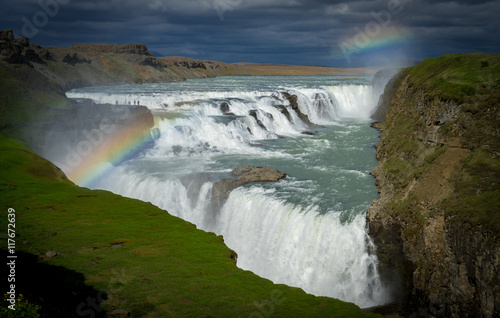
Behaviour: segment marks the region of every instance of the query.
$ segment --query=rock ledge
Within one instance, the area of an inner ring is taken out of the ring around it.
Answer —
[[[286,174],[278,170],[272,168],[260,166],[256,167],[254,166],[247,165],[236,168],[231,172],[234,175],[238,178],[226,178],[214,183],[212,190],[212,210],[217,212],[227,199],[231,191],[238,187],[239,187],[251,182],[276,182],[286,177]]]

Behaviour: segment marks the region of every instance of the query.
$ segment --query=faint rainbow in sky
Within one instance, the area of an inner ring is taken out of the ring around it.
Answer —
[[[374,53],[384,52],[390,50],[399,49],[409,43],[412,37],[411,33],[407,28],[387,27],[383,27],[379,26],[378,28],[373,28],[371,29],[367,27],[365,29],[355,28],[356,34],[340,42],[340,47],[343,54],[348,60],[351,55],[361,54],[366,55]]]

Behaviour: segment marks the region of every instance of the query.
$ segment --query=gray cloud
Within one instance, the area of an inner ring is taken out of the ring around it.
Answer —
[[[147,44],[151,50],[164,55],[183,55],[195,58],[220,60],[230,62],[238,61],[343,66],[362,66],[377,56],[405,55],[409,59],[418,59],[449,53],[472,52],[500,52],[500,45],[497,40],[500,29],[500,3],[496,1],[465,1],[357,0],[352,1],[312,0],[151,0],[144,1],[120,0],[22,0],[12,1],[0,0],[3,9],[0,15],[0,29],[13,29],[19,37],[27,32],[26,23],[32,23],[37,32],[31,41],[43,45],[64,47],[81,42],[112,43],[138,42]],[[379,41],[377,29],[385,21],[390,29],[404,35],[404,41],[379,47],[375,52],[361,51],[352,53],[350,64],[344,57],[339,46],[346,39],[354,37],[361,31],[371,33],[370,40]],[[397,13],[390,13],[388,22],[386,13],[397,4],[399,9]],[[45,4],[49,11],[45,11],[39,3]]]

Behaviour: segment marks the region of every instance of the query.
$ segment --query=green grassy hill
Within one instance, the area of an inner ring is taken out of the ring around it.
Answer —
[[[97,304],[109,314],[116,309],[124,309],[136,317],[258,317],[261,315],[276,317],[370,317],[375,315],[360,311],[357,306],[333,299],[308,295],[299,289],[273,283],[235,266],[235,253],[225,246],[222,237],[198,230],[192,225],[148,203],[126,198],[104,191],[91,190],[73,185],[55,166],[34,154],[20,143],[2,135],[0,139],[0,164],[3,173],[0,179],[0,205],[4,215],[0,220],[0,228],[7,229],[7,212],[10,207],[16,211],[16,232],[17,278],[16,291],[33,303],[41,305],[42,317],[79,317],[78,313],[89,312],[93,310],[87,299],[103,300]],[[58,256],[49,258],[45,255],[52,249]],[[7,246],[6,236],[2,234],[2,250]]]

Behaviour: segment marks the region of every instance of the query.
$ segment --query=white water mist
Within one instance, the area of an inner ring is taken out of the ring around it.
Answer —
[[[157,123],[161,134],[154,148],[137,158],[117,167],[101,180],[98,187],[126,196],[150,202],[194,224],[201,229],[223,235],[227,245],[238,253],[238,266],[278,283],[299,287],[312,294],[338,298],[365,307],[380,305],[390,300],[377,272],[377,261],[370,238],[366,235],[365,212],[376,190],[368,174],[373,166],[364,157],[374,158],[373,143],[362,141],[369,136],[375,141],[375,133],[365,131],[375,104],[373,91],[367,80],[341,85],[328,83],[322,78],[311,78],[312,85],[299,78],[278,78],[287,84],[277,87],[274,79],[221,78],[213,83],[192,81],[200,85],[185,83],[181,91],[175,84],[127,86],[120,89],[104,88],[69,92],[67,96],[93,99],[97,102],[126,104],[134,101],[160,112],[176,112],[177,116],[161,116]],[[220,210],[212,211],[211,192],[213,183],[229,176],[231,170],[243,164],[266,165],[282,170],[290,176],[275,184],[247,186],[233,190]],[[299,110],[316,124],[328,125],[313,136],[301,134],[312,129],[300,118],[282,92],[296,95]],[[225,114],[219,106],[227,102],[231,115]],[[233,90],[222,90],[229,85]]]

